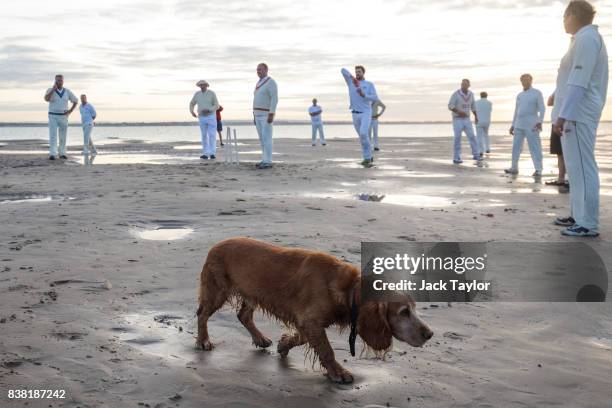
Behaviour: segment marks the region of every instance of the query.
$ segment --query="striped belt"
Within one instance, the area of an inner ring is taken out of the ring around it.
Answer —
[[[49,115],[64,115],[64,113],[58,113],[52,112],[48,112]]]
[[[270,110],[271,109],[262,108],[258,108],[254,107],[253,110],[260,111],[265,111],[269,112]]]

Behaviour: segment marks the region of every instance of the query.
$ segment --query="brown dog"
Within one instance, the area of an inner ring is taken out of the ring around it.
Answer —
[[[330,379],[335,382],[348,383],[353,381],[353,376],[335,360],[334,353],[324,330],[332,324],[345,329],[351,322],[351,310],[359,314],[352,317],[356,320],[356,332],[368,346],[377,351],[387,350],[391,345],[393,337],[419,348],[434,334],[416,315],[414,302],[406,296],[404,303],[371,302],[361,303],[360,288],[360,273],[357,268],[328,254],[300,249],[284,248],[247,238],[233,238],[222,241],[210,249],[201,274],[198,314],[198,335],[196,345],[210,351],[213,347],[208,334],[207,320],[232,297],[241,302],[237,317],[250,333],[255,346],[265,348],[271,345],[272,341],[261,333],[255,325],[253,319],[254,309],[259,308],[296,329],[294,334],[283,334],[276,348],[282,357],[286,357],[290,349],[307,343],[315,352]]]

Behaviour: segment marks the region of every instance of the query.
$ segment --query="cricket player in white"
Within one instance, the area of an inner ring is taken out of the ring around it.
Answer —
[[[198,118],[201,134],[202,152],[201,159],[216,159],[216,137],[217,129],[216,112],[220,106],[216,95],[212,90],[208,89],[209,83],[204,80],[199,80],[196,84],[201,90],[195,93],[190,102],[189,109],[192,116]],[[199,106],[197,116],[194,110],[195,105]]]
[[[264,63],[260,63],[257,67],[257,74],[260,79],[255,86],[253,104],[254,121],[262,150],[262,160],[256,167],[263,169],[272,167],[272,161],[273,145],[272,141],[273,129],[273,122],[278,102],[278,90],[276,82],[268,75],[268,66]]]
[[[480,92],[480,99],[474,103],[476,114],[478,121],[476,125],[476,133],[480,157],[482,157],[484,153],[490,153],[490,147],[489,130],[491,119],[492,107],[492,103],[488,100],[488,96],[487,92]]]
[[[570,184],[571,217],[557,218],[554,224],[568,226],[561,234],[571,236],[599,236],[599,174],[594,152],[597,128],[606,99],[608,83],[608,57],[606,47],[602,37],[598,31],[598,27],[592,24],[595,13],[593,6],[585,0],[573,0],[567,7],[564,14],[564,25],[566,32],[573,35],[569,49],[560,64],[555,93],[555,103],[561,106],[555,126],[556,131],[562,132],[561,141]]]
[[[66,141],[68,125],[68,117],[74,110],[77,105],[78,100],[74,94],[68,89],[63,87],[64,80],[63,75],[59,74],[55,76],[55,81],[53,87],[46,90],[44,98],[49,104],[48,118],[49,134],[49,160],[55,160],[57,155],[62,159],[67,159],[66,152]],[[72,102],[72,106],[68,110],[68,101]],[[59,150],[58,147],[58,132],[59,134]]]
[[[453,163],[458,164],[462,163],[461,156],[461,133],[465,132],[469,142],[472,154],[474,160],[481,160],[470,117],[470,110],[474,113],[476,122],[478,122],[478,116],[475,110],[475,105],[473,92],[469,91],[470,83],[469,79],[463,79],[461,85],[460,89],[453,93],[449,101],[448,107],[452,112],[454,136],[454,148]]]
[[[320,141],[322,146],[326,145],[323,128],[322,118],[321,115],[323,110],[321,106],[317,104],[317,100],[315,97],[312,101],[313,104],[309,107],[308,111],[311,118],[312,132],[312,146],[316,146],[316,137],[318,131]]]
[[[386,109],[386,105],[379,100],[372,103],[372,117],[370,126],[369,131],[370,142],[373,143],[374,151],[380,151],[379,144],[378,131],[379,127],[378,118],[383,115]]]
[[[535,170],[533,176],[538,177],[542,175],[542,166],[543,158],[540,134],[546,110],[542,93],[538,90],[532,87],[533,77],[529,74],[524,74],[519,78],[523,87],[523,91],[517,95],[513,121],[509,133],[514,136],[513,140],[512,159],[511,168],[504,170],[509,174],[518,174],[518,165],[525,138],[527,138],[529,148]]]
[[[89,103],[85,94],[80,95],[81,101],[81,105],[79,109],[81,117],[81,121],[83,130],[83,155],[91,154],[96,156],[97,152],[92,140],[91,135],[94,125],[94,121],[97,117],[97,113],[93,105]]]
[[[372,110],[371,106],[378,98],[374,84],[364,79],[365,69],[363,66],[355,66],[355,77],[346,69],[342,67],[341,72],[348,86],[350,102],[353,124],[358,134],[361,144],[363,161],[360,163],[367,167],[372,166],[373,159],[371,145],[369,139],[369,131],[372,114]]]

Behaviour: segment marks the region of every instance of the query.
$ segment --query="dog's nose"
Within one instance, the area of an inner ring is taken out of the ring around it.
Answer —
[[[421,331],[422,337],[428,340],[432,338],[434,333],[433,332],[432,330],[427,327],[423,327]]]

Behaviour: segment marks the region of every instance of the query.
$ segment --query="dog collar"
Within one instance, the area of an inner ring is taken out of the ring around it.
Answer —
[[[357,325],[358,313],[358,307],[356,301],[356,290],[357,289],[353,288],[352,293],[352,298],[350,314],[351,321],[350,323],[350,327],[349,344],[351,356],[355,357],[355,342],[357,334],[356,329]]]

